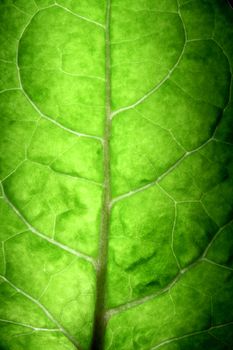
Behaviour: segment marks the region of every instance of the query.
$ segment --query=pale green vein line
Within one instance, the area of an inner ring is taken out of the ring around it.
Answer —
[[[61,249],[70,253],[71,254],[83,259],[87,261],[93,265],[95,268],[96,264],[95,259],[83,253],[77,251],[61,243],[56,241],[40,232],[33,227],[20,212],[13,204],[9,199],[5,193],[2,183],[0,183],[0,187],[2,190],[3,196],[5,200],[21,220],[28,228],[30,232],[52,244]]]
[[[183,156],[179,159],[167,170],[162,174],[154,181],[144,186],[137,188],[112,199],[111,204],[111,206],[115,204],[117,202],[133,195],[137,193],[145,190],[157,184],[158,183],[165,177],[181,164],[185,159],[196,152],[200,150],[212,141],[217,141],[215,137],[219,124],[217,124],[213,133],[211,137],[206,141],[196,148],[191,151],[186,152]],[[232,79],[229,85],[229,97],[228,101],[223,109],[223,113],[230,104],[231,100]],[[229,60],[224,50],[219,46],[223,51],[223,53],[228,61],[229,65],[230,68],[231,66]],[[187,38],[187,35],[186,31],[184,26],[185,34],[185,38]],[[180,15],[181,19],[182,19],[181,15]]]
[[[14,169],[3,178],[2,177],[1,182],[3,182],[15,173],[19,168],[26,160],[27,159],[24,159],[20,162],[19,163],[16,167],[15,169]]]
[[[117,202],[131,196],[143,191],[157,184],[158,183],[165,177],[175,169],[187,158],[191,155],[200,150],[214,139],[212,137],[210,138],[202,144],[193,150],[191,151],[186,152],[182,157],[175,162],[172,166],[159,176],[156,180],[149,183],[141,187],[137,188],[119,196],[114,198],[111,203],[111,205],[113,205]]]
[[[17,87],[15,88],[4,89],[0,91],[0,94],[2,94],[6,92],[13,91],[21,90],[21,88]]]
[[[213,243],[222,231],[227,227],[233,223],[233,220],[231,220],[228,222],[217,231],[210,241],[207,247],[203,253],[197,260],[181,270],[179,272],[176,276],[170,283],[160,290],[155,293],[152,294],[129,302],[107,310],[105,314],[106,320],[108,320],[113,316],[118,313],[126,311],[142,304],[151,300],[152,300],[158,296],[167,292],[171,290],[171,289],[182,277],[185,274],[200,263],[203,262],[212,263],[212,261],[209,261],[206,257],[208,251],[212,245]],[[227,267],[223,265],[218,264],[214,264],[219,267],[226,269]],[[229,271],[232,268],[228,268]]]
[[[154,122],[154,121],[147,117],[140,111],[136,109],[133,110],[140,115],[140,116],[151,124],[167,132],[176,143],[183,151],[188,152],[176,138],[171,130],[164,127],[163,127],[157,123]]]
[[[33,19],[39,12],[45,10],[43,9],[42,9],[38,11],[32,16],[23,30],[18,40],[18,44],[16,52],[16,63],[20,88],[25,97],[41,117],[51,122],[60,128],[66,131],[79,137],[84,137],[92,139],[95,139],[101,142],[104,140],[101,137],[87,134],[74,131],[74,130],[67,127],[60,123],[56,120],[52,118],[41,112],[41,111],[35,103],[34,103],[25,90],[22,83],[20,71],[19,62],[19,50],[20,42],[24,34],[31,23]]]
[[[98,76],[92,75],[88,75],[77,73],[73,73],[65,71],[64,69],[60,68],[60,71],[65,74],[71,76],[83,78],[94,79],[99,80],[105,82],[105,78]]]
[[[79,137],[83,137],[93,139],[95,139],[102,142],[103,140],[101,137],[87,134],[81,133],[67,127],[62,124],[56,120],[48,116],[41,112],[39,108],[37,106],[30,98],[26,92],[21,83],[21,89],[24,95],[37,112],[39,113],[41,117],[51,122],[60,128],[66,131]]]
[[[61,325],[49,311],[45,306],[33,297],[24,291],[20,288],[16,286],[5,277],[1,275],[0,274],[0,278],[5,282],[8,284],[19,293],[28,299],[39,307],[44,313],[47,317],[49,319],[53,322],[66,337],[77,347],[81,350],[81,349],[79,344],[74,337],[70,335],[66,329]]]
[[[150,12],[165,14],[174,14],[172,15],[176,14],[177,16],[177,12],[173,11],[164,11],[153,8],[146,8],[136,9],[125,7],[121,5],[113,4],[112,7],[120,7],[118,8],[123,9],[127,11],[138,12]]]
[[[174,246],[174,235],[177,221],[177,217],[178,213],[177,206],[178,202],[162,187],[158,184],[158,186],[162,192],[164,192],[168,198],[169,197],[174,203],[174,217],[172,229],[171,236],[171,248],[174,258],[175,258],[178,269],[181,270],[181,267],[178,259],[175,253]]]
[[[25,159],[29,161],[32,163],[37,164],[43,167],[48,169],[52,172],[60,176],[63,176],[71,178],[78,180],[76,181],[85,182],[99,187],[103,187],[104,185],[104,184],[90,179],[73,174],[66,173],[61,171],[54,168],[49,163],[49,165],[33,160],[29,158]],[[15,169],[14,171],[7,176],[8,177],[17,170]],[[18,164],[17,169],[19,166]],[[66,152],[65,150],[64,154]],[[20,166],[22,164],[21,162]],[[4,179],[5,181],[5,178]]]
[[[9,64],[15,64],[15,62],[10,60],[5,60],[7,59],[0,58],[0,62],[6,63]]]
[[[113,41],[112,40],[111,45],[118,45],[126,43],[130,43],[142,40],[144,40],[149,37],[158,35],[157,31],[155,31],[144,35],[143,36],[132,39],[125,39],[117,41]]]
[[[55,173],[62,176],[66,176],[72,178],[85,182],[92,184],[99,187],[103,187],[104,186],[103,184],[90,179],[79,176],[66,173],[56,170],[53,167],[49,166],[47,167],[50,169]]]
[[[2,241],[1,247],[2,245],[2,251],[3,265],[3,273],[5,276],[6,270],[6,263],[5,248],[5,241]]]
[[[149,350],[155,350],[160,348],[163,346],[171,343],[177,341],[193,336],[202,334],[211,332],[212,331],[216,329],[222,328],[231,325],[233,325],[233,321],[231,322],[229,322],[213,326],[210,327],[204,330],[196,331],[189,333],[179,337],[176,337],[168,339],[153,347]]]
[[[55,1],[55,5],[58,7],[59,7],[65,11],[73,15],[74,16],[79,18],[83,20],[91,23],[104,29],[105,29],[105,26],[102,24],[96,21],[83,16],[76,13],[72,11],[66,7],[63,6],[56,2]]]
[[[24,11],[17,6],[13,3],[13,4],[10,5],[16,9],[16,10],[25,15],[28,17],[31,15],[29,13]]]
[[[60,332],[62,331],[58,328],[50,328],[52,329],[46,328],[36,327],[31,325],[19,322],[3,319],[0,319],[0,322],[4,323],[8,323],[13,325],[20,326],[27,328],[32,329],[36,331],[54,332]]]
[[[227,270],[232,271],[233,271],[233,268],[229,267],[228,266],[217,263],[209,259],[205,258],[203,260],[211,264]]]
[[[184,38],[184,44],[180,54],[176,62],[173,67],[169,70],[168,74],[161,80],[159,84],[158,84],[149,91],[143,96],[134,103],[128,106],[123,107],[111,113],[111,118],[113,118],[120,113],[124,111],[129,110],[141,104],[142,103],[149,97],[153,94],[167,81],[178,66],[184,54],[186,48],[187,38],[186,30],[184,24],[180,15],[180,12],[178,12],[183,26],[185,40]]]
[[[231,220],[228,222],[220,228],[219,229],[210,241],[205,250],[203,253],[203,257],[206,257],[208,253],[209,250],[214,242],[222,232],[222,231],[233,223],[233,220]]]

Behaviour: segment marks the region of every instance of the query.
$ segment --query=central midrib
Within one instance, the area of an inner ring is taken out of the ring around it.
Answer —
[[[108,237],[110,217],[111,192],[110,175],[110,143],[111,121],[111,98],[110,53],[110,14],[111,0],[107,0],[106,13],[105,38],[105,69],[106,87],[105,94],[106,92],[105,101],[105,125],[103,145],[104,163],[104,185],[102,207],[100,232],[99,243],[99,247],[96,277],[96,300],[91,349],[94,350],[99,350],[103,349],[105,328],[105,296],[106,274],[107,265],[108,245]]]

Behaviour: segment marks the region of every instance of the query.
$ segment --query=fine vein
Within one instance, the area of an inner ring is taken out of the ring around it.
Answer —
[[[39,302],[39,301],[23,290],[15,285],[5,277],[1,275],[0,274],[0,279],[1,279],[6,283],[9,285],[20,294],[27,298],[28,299],[33,303],[35,304],[40,308],[50,321],[52,321],[65,336],[80,350],[81,350],[80,344],[74,338],[57,320],[43,304]]]
[[[3,197],[7,203],[10,207],[28,228],[30,232],[37,236],[58,247],[61,249],[66,251],[72,254],[89,262],[95,266],[95,262],[93,258],[90,256],[83,253],[77,251],[59,242],[58,242],[51,238],[40,232],[31,225],[21,213],[14,205],[7,196],[3,187],[2,183],[0,183],[0,187],[2,191],[3,195]]]
[[[79,137],[84,137],[98,140],[98,141],[102,142],[102,141],[101,137],[93,135],[86,134],[84,133],[78,132],[65,126],[61,123],[47,115],[42,112],[39,108],[33,101],[28,94],[25,89],[22,82],[19,63],[19,51],[20,43],[23,37],[23,36],[30,25],[32,21],[38,13],[45,9],[45,8],[42,9],[37,11],[30,19],[27,24],[22,31],[19,39],[18,40],[18,44],[16,52],[16,66],[18,74],[19,86],[19,87],[10,90],[21,90],[25,97],[28,101],[41,117],[49,121],[57,126],[62,129],[66,131]],[[7,91],[9,90],[3,90],[2,89],[1,93]],[[51,6],[52,7],[55,5]]]
[[[0,322],[5,323],[7,323],[23,327],[27,328],[32,329],[35,331],[39,331],[52,332],[57,332],[59,331],[60,333],[60,329],[58,328],[44,328],[32,326],[32,325],[19,322],[3,319],[0,319]]]
[[[183,22],[180,12],[179,10],[178,14],[182,23],[183,28],[184,32],[184,44],[180,54],[176,62],[173,67],[169,70],[168,74],[155,86],[150,90],[147,93],[132,104],[124,107],[122,107],[115,111],[111,113],[111,118],[113,118],[120,113],[133,108],[141,104],[142,103],[158,90],[170,77],[174,71],[175,71],[178,66],[180,62],[183,57],[186,48],[187,42],[187,36],[186,29]]]
[[[154,298],[171,290],[174,285],[181,279],[184,274],[188,273],[191,269],[195,268],[198,264],[202,262],[206,262],[210,264],[214,264],[219,267],[224,269],[233,270],[227,266],[222,265],[218,264],[211,260],[206,257],[210,249],[214,242],[224,229],[233,223],[233,219],[226,223],[226,224],[219,228],[210,241],[208,245],[200,257],[195,261],[191,263],[179,271],[179,273],[163,288],[154,293],[141,298],[137,299],[107,310],[105,317],[107,320],[116,314],[126,311],[142,304],[149,301],[154,299]]]
[[[233,322],[228,322],[226,323],[215,325],[203,330],[191,332],[192,333],[188,333],[182,336],[171,338],[160,343],[151,349],[151,350],[155,350],[160,348],[167,344],[174,342],[190,337],[199,335],[205,333],[209,333],[210,336],[214,336],[211,333],[212,330],[213,332],[216,328],[217,329],[229,326],[233,324]]]

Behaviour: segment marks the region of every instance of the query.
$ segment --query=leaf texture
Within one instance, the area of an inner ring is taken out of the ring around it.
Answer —
[[[233,13],[227,1],[219,0],[79,0],[0,0],[0,127],[1,131],[0,150],[0,302],[0,348],[4,350],[156,350],[233,349],[233,142],[232,125]]]

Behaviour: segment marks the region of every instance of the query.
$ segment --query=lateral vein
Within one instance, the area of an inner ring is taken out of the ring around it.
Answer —
[[[38,306],[44,313],[47,317],[49,319],[53,322],[66,337],[77,347],[81,350],[79,343],[74,338],[73,336],[69,334],[67,330],[59,323],[45,306],[33,297],[24,291],[20,288],[16,286],[4,276],[0,275],[0,277],[4,282],[8,284],[19,293],[21,294],[28,299]]]
[[[2,191],[3,197],[7,203],[11,208],[28,228],[32,233],[39,237],[56,246],[74,255],[87,261],[93,265],[95,268],[96,264],[95,259],[83,253],[77,251],[61,243],[56,241],[40,232],[32,226],[20,212],[9,199],[5,193],[2,183],[0,183],[0,187]]]
[[[233,223],[233,220],[231,220],[218,229],[210,241],[207,247],[199,258],[194,262],[190,264],[181,270],[179,272],[172,281],[163,288],[154,293],[144,297],[130,301],[126,303],[107,310],[105,314],[106,321],[107,320],[108,320],[113,316],[118,313],[126,311],[142,304],[151,300],[152,300],[158,296],[169,291],[181,278],[181,277],[193,268],[199,264],[199,263],[204,262],[216,265],[217,267],[229,270],[233,270],[231,269],[226,266],[218,264],[213,261],[212,261],[207,258],[206,257],[210,248],[214,242],[224,229]]]

